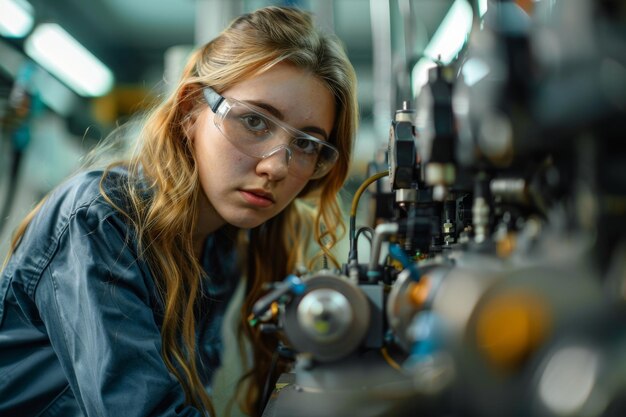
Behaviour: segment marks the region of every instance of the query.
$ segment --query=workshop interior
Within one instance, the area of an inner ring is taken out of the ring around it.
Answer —
[[[268,332],[279,332],[282,342],[275,354],[291,360],[292,367],[265,391],[264,417],[423,416],[617,417],[626,415],[626,4],[623,0],[341,0],[278,1],[176,0],[159,2],[110,0],[0,0],[0,248],[5,254],[12,231],[34,203],[79,166],[84,155],[111,131],[172,85],[192,47],[213,37],[237,14],[273,3],[311,9],[320,24],[339,35],[357,72],[361,118],[350,177],[342,195],[347,231],[338,255],[342,268],[300,271],[277,281],[255,305],[248,323]]]

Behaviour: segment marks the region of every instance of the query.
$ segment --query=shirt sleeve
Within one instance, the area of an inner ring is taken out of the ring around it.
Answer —
[[[155,285],[144,264],[137,261],[136,250],[128,238],[127,227],[117,214],[102,216],[95,207],[85,207],[78,210],[70,219],[58,242],[58,246],[37,287],[35,300],[54,349],[76,398],[85,415],[102,417],[179,416],[202,416],[201,412],[185,403],[185,396],[181,385],[165,366],[161,356],[161,335],[153,309]]]

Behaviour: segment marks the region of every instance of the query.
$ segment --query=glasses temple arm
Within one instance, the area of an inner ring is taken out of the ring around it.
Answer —
[[[205,87],[203,90],[203,94],[207,103],[210,107],[214,114],[216,113],[222,102],[225,98],[216,92],[216,91],[209,87]]]

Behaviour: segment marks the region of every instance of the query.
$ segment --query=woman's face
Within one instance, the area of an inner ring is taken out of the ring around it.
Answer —
[[[308,179],[297,177],[289,173],[284,150],[263,159],[248,156],[234,146],[216,127],[212,110],[208,106],[198,117],[191,135],[196,156],[201,185],[206,199],[200,202],[200,226],[203,232],[211,232],[227,223],[240,228],[254,228],[281,212],[307,184]],[[255,105],[292,127],[319,138],[328,139],[334,124],[335,106],[333,96],[324,84],[317,77],[286,63],[282,63],[259,75],[241,82],[223,92],[222,96]]]

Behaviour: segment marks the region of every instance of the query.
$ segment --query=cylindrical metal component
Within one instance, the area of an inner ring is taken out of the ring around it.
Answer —
[[[370,327],[371,317],[369,300],[365,294],[358,286],[351,283],[348,277],[325,273],[313,276],[305,280],[306,288],[304,293],[295,297],[292,301],[287,304],[283,314],[283,327],[287,338],[297,352],[309,354],[316,360],[323,362],[331,362],[345,357],[354,351],[363,341]]]
[[[527,182],[521,178],[498,178],[490,181],[490,191],[494,197],[498,197],[507,202],[528,203]]]
[[[341,293],[335,290],[327,289],[317,289],[306,294],[298,305],[297,314],[303,330],[311,339],[320,342],[330,342],[338,339],[346,334],[353,320],[353,312],[347,298]]]
[[[456,169],[454,165],[450,163],[443,163],[431,162],[426,165],[426,177],[425,179],[427,184],[432,185],[442,184],[443,185],[450,185],[454,183],[456,176]]]
[[[416,189],[397,189],[395,192],[396,203],[416,203],[418,200],[418,193]]]
[[[482,197],[478,197],[474,199],[474,204],[472,210],[473,220],[473,224],[475,236],[475,241],[479,243],[485,241],[487,237],[488,233],[489,215],[490,209],[488,204],[486,200]]]
[[[397,223],[384,223],[386,224],[381,224],[376,227],[373,241],[372,242],[372,247],[369,266],[368,267],[368,272],[372,274],[376,272],[379,263],[379,259],[382,243],[392,235],[398,232],[399,227]]]

